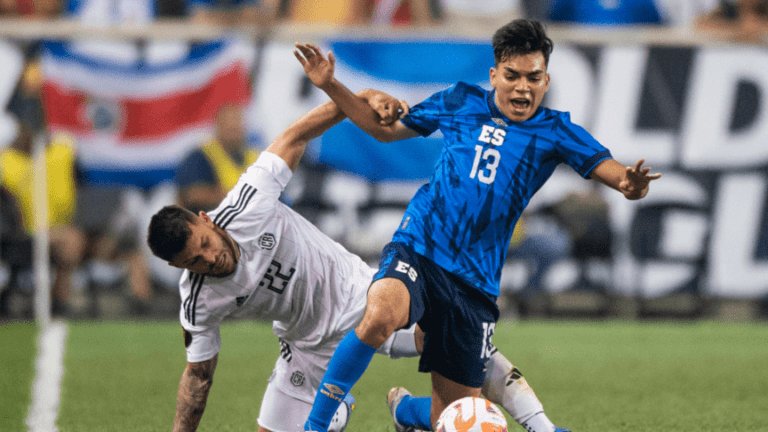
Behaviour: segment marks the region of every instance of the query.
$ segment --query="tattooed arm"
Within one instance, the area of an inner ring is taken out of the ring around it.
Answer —
[[[175,417],[173,431],[175,432],[188,431],[195,431],[198,426],[206,405],[207,397],[213,381],[213,375],[217,364],[218,354],[211,359],[198,363],[189,363],[181,377],[177,400],[177,408]]]

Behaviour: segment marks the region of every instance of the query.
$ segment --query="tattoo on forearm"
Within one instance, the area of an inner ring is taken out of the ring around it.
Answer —
[[[178,393],[176,414],[174,422],[174,432],[189,431],[195,431],[198,426],[206,405],[208,394],[213,382],[213,375],[216,367],[218,356],[213,357],[215,358],[199,363],[189,363],[181,378]]]

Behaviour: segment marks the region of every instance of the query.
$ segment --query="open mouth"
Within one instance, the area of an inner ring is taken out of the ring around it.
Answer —
[[[527,99],[521,98],[511,99],[511,103],[514,108],[518,110],[523,110],[527,109],[530,106],[531,102]]]

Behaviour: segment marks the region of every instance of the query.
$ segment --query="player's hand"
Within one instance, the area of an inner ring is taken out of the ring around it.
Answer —
[[[399,100],[385,93],[375,90],[369,89],[364,91],[366,99],[368,103],[380,117],[380,124],[385,126],[390,125],[408,113],[410,108],[408,104],[403,100]]]
[[[627,199],[638,199],[642,198],[647,194],[650,182],[661,177],[660,173],[654,174],[650,174],[650,167],[643,168],[644,159],[640,159],[634,167],[626,167],[626,175],[619,185],[619,190],[624,194]]]
[[[311,44],[301,44],[297,42],[295,46],[294,54],[302,65],[307,76],[312,81],[314,85],[321,89],[332,81],[334,77],[335,63],[335,58],[332,52],[328,53],[327,60],[318,46]]]

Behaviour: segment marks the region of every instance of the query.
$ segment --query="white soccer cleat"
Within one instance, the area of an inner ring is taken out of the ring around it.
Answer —
[[[419,429],[401,425],[397,421],[395,413],[401,401],[406,395],[411,396],[412,394],[406,389],[402,387],[397,387],[390,390],[387,396],[387,403],[391,413],[394,423],[396,432],[424,432]]]

